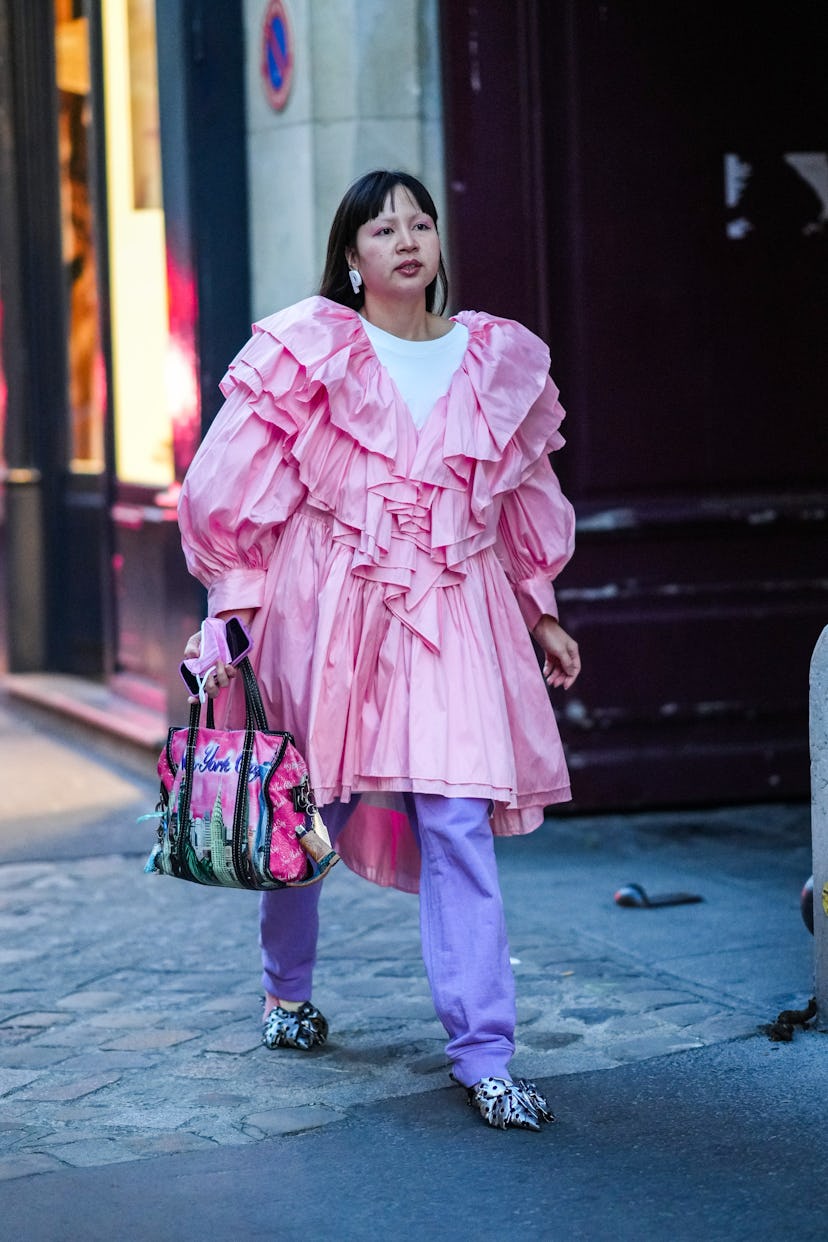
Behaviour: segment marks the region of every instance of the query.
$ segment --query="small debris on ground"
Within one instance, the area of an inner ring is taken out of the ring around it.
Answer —
[[[800,1027],[806,1029],[810,1021],[816,1017],[817,1013],[816,997],[812,997],[804,1010],[785,1010],[780,1012],[775,1021],[758,1028],[773,1042],[792,1042],[795,1028]]]

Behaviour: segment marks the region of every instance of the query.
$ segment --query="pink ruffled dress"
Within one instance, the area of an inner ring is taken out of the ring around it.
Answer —
[[[420,430],[374,351],[356,311],[315,296],[255,324],[252,337],[233,361],[220,387],[226,400],[188,470],[179,501],[179,521],[188,568],[209,590],[209,612],[253,607],[254,660],[271,726],[290,730],[306,755],[319,806],[361,792],[361,801],[338,842],[346,864],[373,881],[416,892],[420,858],[399,795],[407,791],[491,799],[495,834],[528,833],[542,822],[545,807],[571,797],[559,734],[527,628],[545,613],[557,615],[552,580],[573,553],[574,519],[547,457],[564,443],[558,429],[563,416],[544,343],[518,323],[471,311],[453,317],[470,331],[463,362]],[[240,695],[234,685],[227,718],[238,716]]]

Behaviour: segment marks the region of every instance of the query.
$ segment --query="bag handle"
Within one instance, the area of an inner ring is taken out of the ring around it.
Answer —
[[[238,665],[242,674],[246,711],[246,725],[248,720],[252,720],[254,728],[266,732],[270,732],[260,690],[250,660],[246,657]],[[215,729],[215,721],[214,698],[206,698],[206,728]],[[201,703],[191,704],[191,719],[193,712],[193,708],[200,709]],[[200,717],[200,710],[195,713]]]
[[[251,663],[248,657],[244,657],[237,666],[241,672],[244,688],[247,722],[252,721],[255,728],[266,732],[270,731],[258,683]]]

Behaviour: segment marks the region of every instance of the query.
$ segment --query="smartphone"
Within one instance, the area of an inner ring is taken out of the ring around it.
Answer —
[[[251,648],[251,638],[249,632],[238,617],[232,616],[226,620],[226,636],[231,658],[229,663],[235,667],[249,652]]]

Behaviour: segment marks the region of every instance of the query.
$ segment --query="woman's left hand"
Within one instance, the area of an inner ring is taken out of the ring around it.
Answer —
[[[556,687],[570,688],[580,673],[581,667],[578,645],[552,616],[543,615],[532,631],[545,656],[543,675],[548,685]]]

